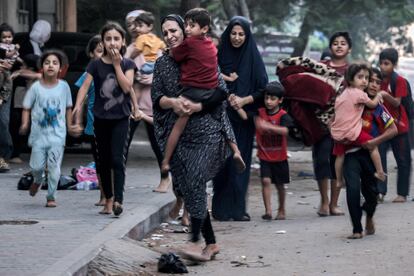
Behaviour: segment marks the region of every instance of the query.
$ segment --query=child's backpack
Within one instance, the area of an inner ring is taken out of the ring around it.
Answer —
[[[403,78],[406,82],[407,92],[407,96],[402,98],[401,100],[401,104],[405,109],[407,114],[408,120],[414,119],[414,103],[412,98],[412,94],[410,84],[407,79]],[[390,83],[391,90],[394,94],[396,87],[396,81],[399,75],[395,72],[393,72],[391,76]]]

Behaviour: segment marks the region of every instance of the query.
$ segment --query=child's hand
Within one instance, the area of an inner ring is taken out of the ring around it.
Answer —
[[[139,121],[143,118],[143,114],[144,115],[142,111],[137,108],[133,108],[132,112],[130,116],[130,118],[134,120],[135,121]]]
[[[115,66],[120,65],[122,58],[122,57],[118,49],[113,48],[113,49],[110,50],[109,53],[111,57],[113,65]]]
[[[377,146],[376,144],[371,141],[373,140],[368,140],[366,143],[362,144],[362,147],[370,151],[371,151]]]
[[[229,77],[231,81],[235,81],[238,77],[237,73],[235,72],[231,72],[233,73],[230,73]]]
[[[13,80],[18,77],[19,77],[21,73],[20,70],[18,70],[14,72],[10,75],[10,79]]]
[[[26,135],[28,132],[29,128],[29,124],[23,124],[20,126],[19,133],[21,135]]]
[[[3,99],[0,99],[0,107],[3,103]]]
[[[68,133],[73,137],[80,137],[82,135],[83,131],[83,127],[79,124],[74,124],[69,126],[68,127]]]

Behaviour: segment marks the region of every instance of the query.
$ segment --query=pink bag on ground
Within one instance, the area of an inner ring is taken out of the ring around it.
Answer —
[[[89,181],[96,183],[98,183],[98,177],[97,179],[96,169],[87,167],[82,167],[82,166],[77,170],[76,174],[76,178],[78,182]]]

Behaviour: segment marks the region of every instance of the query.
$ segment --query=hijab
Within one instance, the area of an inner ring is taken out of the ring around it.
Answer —
[[[238,73],[238,78],[233,82],[228,82],[228,87],[231,93],[235,93],[237,96],[244,97],[252,94],[265,87],[268,81],[268,78],[262,58],[257,48],[257,45],[251,33],[250,24],[246,18],[241,16],[235,16],[230,21],[227,27],[221,37],[221,43],[219,47],[218,60],[220,68],[224,74],[228,75],[233,72]],[[241,26],[245,33],[245,40],[242,46],[238,48],[233,47],[230,40],[230,35],[232,30],[235,25]]]
[[[146,12],[143,10],[134,10],[130,12],[126,15],[125,19],[127,19],[131,17],[135,17],[134,18],[138,17],[141,13]]]
[[[161,27],[162,29],[162,25],[167,21],[173,21],[177,22],[177,23],[182,30],[182,31],[185,37],[185,29],[184,22],[183,18],[179,15],[175,14],[171,14],[166,16],[161,19]]]
[[[42,54],[41,47],[43,47],[45,43],[49,40],[51,33],[51,27],[50,23],[44,20],[37,20],[34,24],[30,33],[30,41],[33,47],[34,53],[35,54],[40,56]]]

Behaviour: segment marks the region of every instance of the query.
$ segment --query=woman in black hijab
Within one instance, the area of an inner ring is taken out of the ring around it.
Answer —
[[[259,52],[255,41],[251,33],[250,24],[246,18],[239,16],[234,16],[221,37],[221,44],[219,48],[218,58],[219,64],[231,94],[229,99],[231,106],[227,110],[232,125],[234,130],[237,142],[247,169],[242,174],[238,173],[232,159],[227,160],[225,167],[214,179],[214,192],[212,210],[213,217],[218,220],[226,221],[232,219],[238,221],[247,221],[251,219],[246,210],[246,197],[249,181],[253,142],[255,131],[253,117],[257,109],[255,102],[260,104],[264,100],[261,91],[267,84],[268,78],[263,61]],[[247,120],[241,119],[236,110],[242,108],[247,112],[248,116]]]

